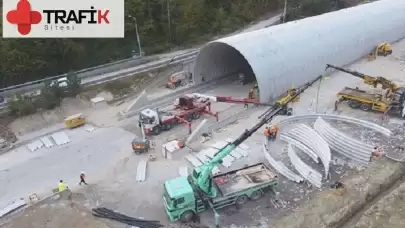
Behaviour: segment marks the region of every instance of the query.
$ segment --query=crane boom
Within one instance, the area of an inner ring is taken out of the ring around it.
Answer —
[[[212,171],[214,167],[222,163],[222,159],[231,153],[233,150],[247,139],[260,128],[267,123],[271,121],[273,117],[281,113],[287,104],[292,101],[317,81],[322,79],[322,76],[318,76],[317,78],[297,89],[296,94],[292,96],[283,103],[278,103],[265,112],[265,113],[258,123],[254,125],[251,129],[246,129],[237,139],[230,143],[225,146],[216,153],[214,157],[211,161],[204,164],[203,166],[195,168],[193,174],[193,179],[194,185],[198,187],[200,191],[209,197],[216,197],[217,191],[212,185],[211,180]]]
[[[330,64],[326,64],[326,69],[324,70],[330,69],[328,68],[332,68],[339,71],[347,73],[360,78],[364,79],[368,76],[359,72],[350,70],[335,66]]]
[[[366,75],[362,73],[355,71],[350,70],[335,66],[330,64],[326,64],[326,69],[331,68],[350,74],[357,77],[362,78],[365,84],[372,85],[375,89],[379,83],[382,87],[382,89],[388,89],[392,92],[396,92],[399,88],[400,87],[393,82],[383,77],[379,76],[375,77]]]

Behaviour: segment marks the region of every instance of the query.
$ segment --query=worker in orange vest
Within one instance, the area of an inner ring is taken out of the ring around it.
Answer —
[[[379,147],[374,147],[374,149],[370,158],[370,162],[371,162],[373,158],[377,158],[382,157],[382,152],[377,148]]]
[[[270,140],[272,136],[270,128],[266,126],[264,130],[264,134],[268,140]]]
[[[278,126],[276,123],[274,126],[273,124],[272,130],[272,134],[273,132],[272,137],[273,135],[272,139],[275,140],[277,136],[278,130]]]

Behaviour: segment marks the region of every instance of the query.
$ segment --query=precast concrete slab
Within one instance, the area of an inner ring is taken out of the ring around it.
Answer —
[[[51,140],[49,136],[43,136],[45,137],[41,137],[40,139],[46,148],[50,148],[54,146],[54,144]]]
[[[145,159],[146,160],[142,160],[138,163],[136,175],[136,181],[141,182],[145,181],[146,180],[147,164],[147,160]]]
[[[33,152],[43,147],[44,145],[42,141],[40,140],[35,140],[35,141],[27,145],[28,149],[32,152]]]
[[[51,135],[51,136],[55,142],[58,146],[64,145],[70,142],[70,140],[68,136],[67,136],[65,132],[61,131],[62,132],[58,132]]]

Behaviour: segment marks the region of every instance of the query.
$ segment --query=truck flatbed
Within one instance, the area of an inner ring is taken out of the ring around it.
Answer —
[[[218,196],[226,197],[235,193],[267,183],[271,181],[276,181],[278,178],[276,173],[275,173],[262,163],[260,163],[255,165],[237,170],[232,171],[227,173],[214,176],[213,179],[216,184],[219,193],[222,193]]]
[[[355,89],[347,87],[346,87],[337,94],[340,96],[344,95],[347,96],[356,97],[365,99],[370,100],[372,101],[381,99],[382,96],[378,94],[373,94],[363,90]]]

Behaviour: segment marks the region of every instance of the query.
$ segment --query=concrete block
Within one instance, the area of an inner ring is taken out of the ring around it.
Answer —
[[[94,108],[104,108],[108,106],[108,105],[106,101],[103,97],[94,97],[96,98],[92,98],[91,101]]]

